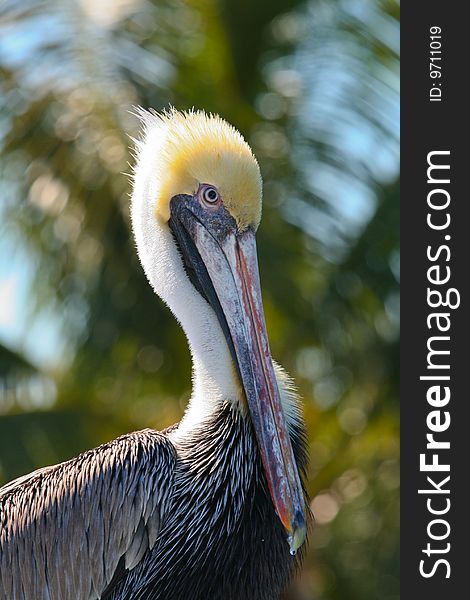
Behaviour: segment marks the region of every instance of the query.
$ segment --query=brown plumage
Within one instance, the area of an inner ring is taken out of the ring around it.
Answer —
[[[290,555],[282,527],[274,512],[250,422],[228,404],[223,409],[183,441],[173,443],[168,431],[160,433],[149,429],[126,435],[59,465],[38,470],[7,485],[0,492],[0,600],[275,600],[288,582],[300,557]],[[292,423],[291,435],[298,464],[303,469],[306,463],[305,445],[301,421]]]
[[[120,560],[124,560],[126,568],[131,569],[140,561],[144,553],[153,546],[160,530],[163,515],[166,511],[171,489],[174,455],[174,449],[163,434],[149,430],[123,436],[60,465],[41,469],[10,483],[0,490],[0,599],[5,600],[77,600],[99,598],[111,581]]]

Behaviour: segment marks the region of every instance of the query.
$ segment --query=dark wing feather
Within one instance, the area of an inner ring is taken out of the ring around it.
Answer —
[[[165,436],[150,429],[126,435],[59,465],[44,468],[14,481],[0,489],[0,600],[97,600],[119,580],[121,574],[137,565],[146,551],[154,546],[167,509],[172,483],[175,460],[174,448]]]

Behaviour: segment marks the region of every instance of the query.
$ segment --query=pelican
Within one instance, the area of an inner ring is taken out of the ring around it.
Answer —
[[[131,205],[132,225],[139,257],[150,284],[175,315],[187,336],[192,359],[192,394],[181,422],[161,432],[150,429],[127,434],[64,463],[43,468],[9,483],[0,490],[0,600],[271,600],[279,597],[300,562],[309,519],[302,477],[306,463],[304,427],[299,401],[289,377],[271,358],[262,302],[254,236],[261,219],[262,181],[258,164],[242,134],[218,116],[199,111],[179,112],[173,109],[160,114],[140,111],[143,124],[141,140],[137,142]]]

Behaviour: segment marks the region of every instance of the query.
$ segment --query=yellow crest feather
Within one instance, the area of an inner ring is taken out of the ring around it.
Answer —
[[[156,116],[161,135],[158,159],[159,168],[158,179],[158,187],[155,210],[158,217],[167,222],[170,217],[169,203],[172,197],[178,194],[194,194],[201,183],[211,184],[217,187],[225,207],[235,219],[240,230],[250,226],[258,227],[261,218],[262,182],[259,166],[248,144],[237,130],[217,115],[207,114],[202,111],[179,112],[173,109]]]

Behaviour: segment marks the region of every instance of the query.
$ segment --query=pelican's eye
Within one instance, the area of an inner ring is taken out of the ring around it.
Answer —
[[[213,186],[204,184],[200,186],[199,193],[200,198],[207,204],[212,205],[216,204],[220,200],[219,191]]]

